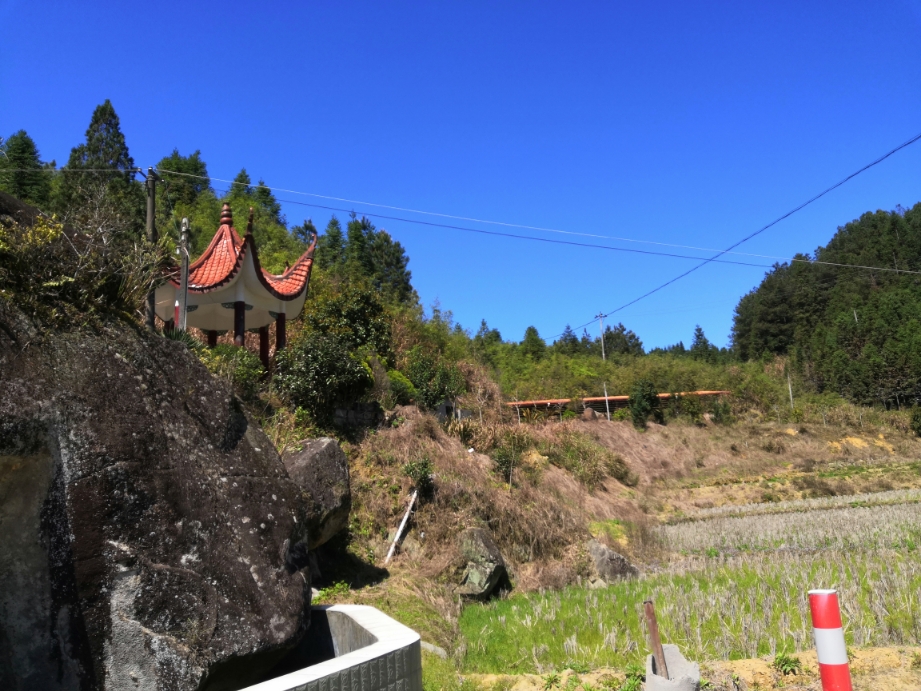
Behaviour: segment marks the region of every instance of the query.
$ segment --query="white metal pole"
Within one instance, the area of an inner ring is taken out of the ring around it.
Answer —
[[[188,248],[189,232],[189,222],[188,218],[182,218],[182,225],[180,243],[181,267],[179,303],[179,316],[176,328],[182,331],[186,331],[187,327],[188,291],[189,263],[189,252]]]

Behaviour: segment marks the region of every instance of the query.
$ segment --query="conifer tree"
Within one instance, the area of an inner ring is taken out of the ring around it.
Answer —
[[[572,330],[569,324],[567,324],[562,335],[553,345],[553,349],[558,352],[565,355],[575,355],[579,353],[581,349],[581,345],[579,339]]]
[[[370,252],[368,234],[374,230],[374,226],[365,218],[358,220],[354,214],[347,226],[347,238],[345,250],[345,266],[347,275],[351,278],[371,278],[373,271],[373,264]]]
[[[312,220],[308,218],[303,224],[294,226],[291,230],[292,235],[300,242],[307,246],[312,241],[313,237],[317,235],[317,230]]]
[[[161,159],[157,166],[157,170],[167,183],[170,200],[173,205],[182,204],[190,206],[194,205],[199,195],[210,188],[210,178],[208,174],[206,163],[201,159],[201,152],[197,150],[188,156],[182,156],[176,148],[170,155]],[[170,175],[169,170],[180,174]]]
[[[244,166],[234,179],[231,188],[227,193],[231,196],[250,196],[254,193],[251,184],[251,179]]]
[[[323,235],[319,238],[315,256],[317,268],[336,271],[344,263],[345,255],[345,243],[340,222],[334,215],[329,222]]]
[[[55,204],[63,217],[80,225],[97,228],[110,227],[126,228],[139,232],[143,230],[145,198],[143,188],[134,178],[136,169],[120,127],[120,121],[109,99],[94,110],[84,143],[73,148],[63,173],[59,194]]]
[[[372,281],[376,287],[389,297],[401,303],[413,302],[418,298],[411,284],[411,273],[407,268],[409,259],[401,243],[393,240],[384,229],[375,232],[372,225],[372,230],[368,236],[369,252],[373,270]]]
[[[275,223],[282,226],[287,226],[286,218],[281,214],[281,205],[276,199],[270,188],[266,186],[264,180],[260,179],[256,187],[252,189],[253,200],[267,212]]]
[[[520,346],[523,353],[531,357],[535,360],[540,360],[544,355],[546,348],[546,344],[540,336],[535,326],[528,326],[525,332],[524,338]]]
[[[0,189],[23,201],[43,208],[48,203],[51,187],[51,174],[43,170],[44,166],[40,160],[38,150],[33,139],[24,130],[20,130],[5,140],[0,148]]]

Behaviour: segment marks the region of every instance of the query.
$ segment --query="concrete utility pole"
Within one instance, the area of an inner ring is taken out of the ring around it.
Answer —
[[[604,340],[603,319],[605,315],[603,313],[599,313],[599,315],[595,315],[599,318],[600,327],[602,355],[603,361],[606,361]],[[604,391],[607,419],[609,421],[611,420],[608,396],[606,388],[606,382],[604,382]]]
[[[146,226],[147,241],[155,245],[158,241],[158,236],[155,221],[155,197],[156,181],[159,179],[152,167],[149,166],[146,179],[147,205]],[[147,296],[146,305],[146,322],[147,328],[151,331],[155,331],[155,293],[152,288]]]
[[[188,241],[189,239],[189,222],[188,218],[182,218],[180,245],[181,267],[179,303],[179,314],[176,327],[181,331],[185,331],[187,327],[187,309],[188,287],[189,263]]]

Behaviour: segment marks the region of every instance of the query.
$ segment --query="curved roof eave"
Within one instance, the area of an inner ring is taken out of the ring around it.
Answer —
[[[226,286],[241,271],[248,247],[251,253],[256,275],[260,283],[271,296],[282,301],[296,300],[308,287],[317,240],[315,235],[310,245],[293,266],[280,275],[271,274],[262,268],[258,256],[258,251],[252,233],[252,208],[245,237],[241,239],[233,225],[228,204],[222,213],[222,224],[203,254],[189,268],[189,292],[200,294],[217,291]],[[177,288],[180,284],[178,274],[172,274],[169,280]]]

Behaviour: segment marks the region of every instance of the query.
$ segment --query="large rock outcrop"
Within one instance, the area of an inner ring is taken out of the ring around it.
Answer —
[[[592,561],[594,576],[592,581],[593,585],[604,585],[612,583],[620,579],[638,576],[638,569],[623,556],[608,547],[597,540],[591,539],[586,546]]]
[[[480,599],[488,598],[497,588],[510,587],[506,566],[498,547],[489,531],[481,528],[468,528],[457,535],[457,545],[462,557],[467,563],[461,582],[455,592],[469,598]]]
[[[298,443],[297,450],[286,453],[282,459],[290,477],[301,488],[309,540],[309,548],[313,549],[325,543],[334,535],[347,527],[351,505],[348,459],[336,439],[322,437]]]
[[[53,333],[25,317],[0,297],[0,538],[0,688],[12,690],[215,691],[238,688],[256,680],[301,637],[309,616],[310,578],[302,573],[307,534],[298,489],[267,437],[248,418],[226,386],[212,377],[184,345],[148,333],[126,321]]]

